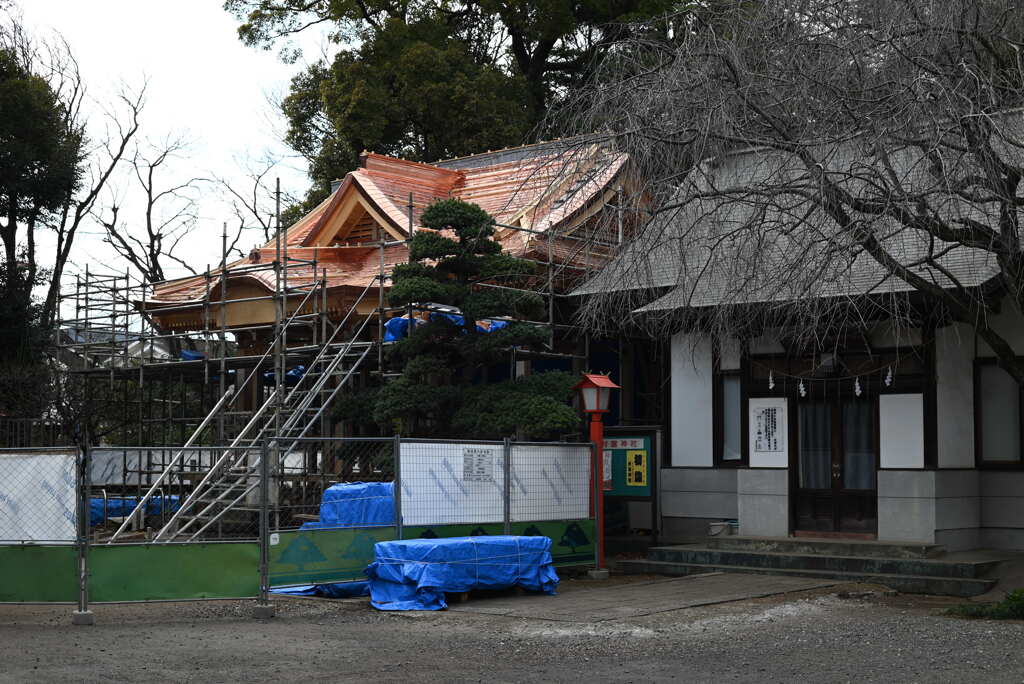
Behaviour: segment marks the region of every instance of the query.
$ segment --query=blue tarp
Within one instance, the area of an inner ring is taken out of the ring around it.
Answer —
[[[129,515],[138,504],[140,497],[107,497],[106,502],[106,517],[121,517]],[[154,496],[146,503],[145,515],[158,515],[164,512],[174,512],[179,508],[180,504],[178,495],[166,495],[162,496]],[[105,500],[101,497],[90,499],[90,525],[94,526],[104,522],[104,514]]]
[[[304,374],[306,369],[305,365],[298,365],[293,368],[287,370],[284,375],[284,382],[285,386],[290,387],[296,386]],[[275,384],[275,371],[267,371],[262,374],[262,381],[264,385],[271,386]]]
[[[179,353],[179,357],[183,360],[189,361],[192,360],[201,360],[206,358],[206,354],[202,352],[189,350],[181,350]]]
[[[395,525],[393,493],[393,482],[356,482],[334,484],[324,492],[320,506],[320,522],[307,522],[302,525],[302,529],[386,526]]]
[[[390,318],[385,324],[385,342],[392,342],[408,337],[410,322],[408,316]],[[508,326],[509,321],[486,319],[477,323],[476,328],[478,332],[483,333],[493,332]],[[456,314],[449,314],[438,312],[432,312],[428,315],[431,321],[446,320],[461,328],[464,324],[463,316]],[[414,329],[423,323],[418,318],[414,327]]]
[[[270,589],[271,593],[286,595],[329,598],[345,598],[369,596],[369,581],[356,581],[351,582],[324,584],[277,588]]]
[[[438,539],[415,539],[375,543],[375,561],[365,570],[370,579],[371,603],[380,610],[438,610],[446,608],[445,593],[465,592],[475,589],[503,589],[517,586],[530,590],[555,595],[559,580],[552,563],[550,538],[541,536],[490,536]]]

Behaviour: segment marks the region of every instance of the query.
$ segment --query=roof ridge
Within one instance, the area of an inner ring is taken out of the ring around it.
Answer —
[[[372,157],[378,159],[386,160],[389,162],[396,162],[402,164],[420,167],[425,167],[431,170],[438,171],[450,174],[459,175],[460,171],[446,168],[438,166],[432,163],[410,160],[406,159],[364,150],[360,155],[360,166],[352,171],[365,170],[365,159]]]
[[[526,149],[533,147],[538,147],[544,145],[550,145],[554,143],[571,140],[585,136],[581,135],[577,136],[562,137],[539,141],[522,145],[512,146],[466,155],[435,160],[434,164],[465,160],[508,151]]]

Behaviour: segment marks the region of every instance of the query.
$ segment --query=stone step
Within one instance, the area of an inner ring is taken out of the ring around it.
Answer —
[[[697,564],[647,560],[623,560],[616,563],[617,569],[627,574],[658,574],[676,576],[714,572],[722,572],[775,575],[824,579],[835,579],[842,582],[871,583],[886,586],[903,593],[925,594],[969,597],[987,593],[997,581],[990,579],[959,578],[912,575],[825,571],[800,569],[761,568],[740,566]]]
[[[687,564],[736,566],[770,569],[802,569],[816,571],[903,575],[975,579],[987,577],[1001,562],[997,559],[955,561],[924,558],[886,558],[871,556],[807,554],[771,551],[758,551],[735,549],[709,548],[697,544],[650,548],[646,557],[651,560]]]
[[[944,547],[936,544],[879,542],[872,540],[807,538],[803,537],[749,537],[733,535],[711,537],[702,537],[692,540],[692,543],[711,548],[748,550],[753,551],[891,558],[934,558],[942,556],[945,552]]]

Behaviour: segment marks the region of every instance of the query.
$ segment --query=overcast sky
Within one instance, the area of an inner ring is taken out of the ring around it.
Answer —
[[[130,0],[15,0],[31,33],[39,37],[58,31],[70,44],[94,102],[104,103],[121,83],[134,88],[148,79],[147,102],[141,129],[147,139],[159,140],[171,135],[185,134],[194,141],[188,160],[178,161],[176,171],[180,178],[215,175],[244,186],[240,163],[268,154],[290,155],[280,141],[283,125],[267,98],[286,91],[291,77],[325,48],[321,34],[303,36],[304,60],[292,65],[282,63],[275,52],[245,47],[236,36],[237,20],[221,8],[219,0],[177,0],[173,3]],[[202,221],[180,254],[201,268],[219,259],[221,224],[231,216],[221,191],[210,188],[201,206]],[[93,269],[115,264],[109,248],[101,244],[101,231],[93,225],[80,243],[72,274],[91,262]],[[304,164],[292,155],[280,172],[283,188],[301,195],[307,187]],[[241,245],[246,248],[258,240],[255,231]],[[130,195],[121,213],[131,219]],[[183,269],[168,269],[174,275],[184,275]]]

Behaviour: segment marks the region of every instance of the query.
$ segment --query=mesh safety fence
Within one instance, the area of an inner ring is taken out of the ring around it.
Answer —
[[[72,543],[77,539],[77,450],[39,449],[0,450],[0,543],[45,543],[49,542]]]

